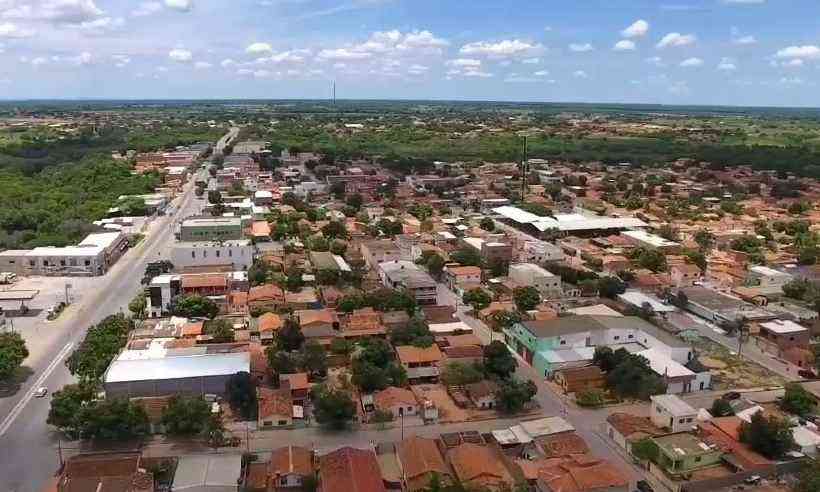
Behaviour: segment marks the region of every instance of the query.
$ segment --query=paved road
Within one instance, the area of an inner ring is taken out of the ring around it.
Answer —
[[[167,256],[169,246],[174,240],[175,221],[198,212],[201,202],[194,197],[193,184],[187,183],[182,194],[171,203],[172,214],[157,219],[151,224],[143,241],[125,254],[99,282],[97,290],[68,308],[58,321],[48,325],[48,330],[61,330],[66,336],[55,337],[54,343],[42,351],[43,357],[25,362],[35,372],[16,395],[0,400],[0,489],[4,492],[39,492],[48,478],[58,468],[57,435],[46,423],[50,398],[31,398],[31,393],[35,387],[46,386],[53,392],[74,380],[62,362],[81,341],[87,328],[108,315],[121,311],[127,312],[127,305],[139,291],[141,279],[147,263]]]
[[[213,155],[221,155],[223,152],[225,147],[230,144],[235,140],[238,135],[239,131],[239,127],[231,127],[226,135],[223,136],[216,144],[214,148]]]

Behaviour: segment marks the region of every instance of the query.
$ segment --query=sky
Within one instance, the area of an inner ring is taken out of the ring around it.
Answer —
[[[336,82],[338,99],[411,99],[690,104],[755,106],[820,106],[820,2],[813,0],[197,0],[0,0],[0,97],[5,99],[98,98],[120,99],[295,98],[322,99],[330,96],[331,80]]]

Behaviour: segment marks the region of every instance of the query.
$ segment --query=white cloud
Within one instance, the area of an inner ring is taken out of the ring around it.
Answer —
[[[128,55],[115,54],[110,57],[114,60],[116,68],[123,68],[131,63],[131,59]]]
[[[2,18],[13,19],[18,19],[26,21],[44,20],[56,23],[79,23],[91,20],[104,14],[102,10],[96,6],[94,0],[45,0],[34,6],[27,4],[10,5],[2,14]]]
[[[168,56],[170,59],[176,62],[188,62],[192,61],[193,56],[191,51],[184,49],[180,48],[176,48],[169,51]]]
[[[469,68],[467,67],[477,68],[481,66],[482,62],[478,59],[462,58],[457,59],[449,60],[444,64],[451,66]]]
[[[572,73],[573,77],[585,79],[589,77],[587,73],[585,71],[581,70],[578,70]]]
[[[723,4],[744,5],[756,5],[765,4],[767,0],[723,0]]]
[[[415,65],[411,65],[408,69],[407,72],[414,75],[420,75],[426,73],[429,69],[429,67],[423,65],[417,64],[413,64]]]
[[[423,31],[414,31],[405,35],[403,40],[395,46],[398,51],[415,51],[440,53],[442,49],[450,44],[445,39],[434,36],[430,31],[425,30]]]
[[[170,9],[182,12],[187,12],[192,10],[193,6],[193,0],[164,0],[165,6]]]
[[[637,38],[645,36],[649,32],[650,26],[648,22],[642,19],[639,19],[629,26],[622,31],[621,35],[626,38]]]
[[[233,59],[227,58],[229,59],[225,59],[220,62],[221,67],[226,68],[236,65],[236,63]]]
[[[701,59],[696,57],[692,57],[683,61],[678,65],[681,67],[698,67],[702,66],[705,62]]]
[[[511,40],[503,40],[495,43],[491,42],[482,41],[470,43],[465,45],[460,48],[459,53],[466,55],[471,55],[484,56],[497,59],[519,57],[525,56],[530,57],[543,51],[543,46],[537,43],[533,43],[516,39]]]
[[[690,45],[696,42],[697,38],[694,34],[682,34],[675,32],[673,32],[666,35],[660,40],[656,46],[659,50],[668,47],[674,47]]]
[[[489,78],[494,76],[494,74],[478,70],[470,70],[472,71],[467,71],[462,73],[463,76],[468,77],[485,78]]]
[[[756,38],[754,36],[750,35],[744,35],[746,36],[741,36],[734,39],[733,40],[732,42],[737,45],[747,45],[756,44],[757,42]]]
[[[533,75],[540,77],[548,76],[549,75],[549,71],[545,70],[541,70],[533,73]]]
[[[658,56],[651,56],[653,57],[646,58],[645,61],[649,64],[654,65],[658,67],[664,67],[665,65],[662,58]]]
[[[569,47],[570,51],[575,52],[586,52],[593,51],[594,47],[589,43],[577,44],[578,43],[573,43],[569,45]]]
[[[201,61],[195,62],[194,67],[194,68],[200,70],[204,70],[209,69],[213,67],[212,63]]]
[[[36,67],[37,66],[39,66],[44,65],[48,63],[48,60],[44,57],[37,57],[31,60],[31,64]]]
[[[636,49],[636,45],[633,41],[629,40],[620,40],[611,48],[615,51],[633,51]]]
[[[779,83],[786,86],[797,86],[805,84],[805,80],[799,77],[784,77],[780,79]]]
[[[775,56],[779,58],[783,58],[787,59],[791,58],[810,59],[816,59],[820,58],[820,47],[813,45],[804,45],[802,46],[789,46],[778,51]]]
[[[93,35],[97,35],[122,28],[125,24],[125,20],[121,17],[114,18],[110,17],[104,17],[93,20],[80,23],[77,27],[87,34]]]
[[[332,60],[360,60],[372,58],[372,53],[367,52],[355,51],[345,48],[339,48],[337,49],[325,49],[320,51],[318,55],[319,59]]]
[[[526,64],[539,64],[541,60],[539,60],[541,59],[536,57],[534,58],[529,58],[521,60],[521,63]]]
[[[140,17],[149,16],[154,14],[162,10],[162,4],[158,1],[146,1],[139,4],[136,9],[131,11],[130,15],[134,17]]]
[[[0,26],[0,38],[23,38],[33,36],[34,32],[30,30],[24,29],[19,28],[16,24],[10,23],[2,23]]]
[[[530,83],[539,82],[538,78],[528,76],[524,76],[517,74],[509,74],[504,80],[504,82],[511,83]]]
[[[256,42],[247,46],[245,51],[251,54],[268,53],[272,52],[272,48],[270,44],[262,42]]]
[[[717,70],[724,71],[734,71],[738,68],[735,62],[732,58],[724,57],[721,61],[717,66]]]

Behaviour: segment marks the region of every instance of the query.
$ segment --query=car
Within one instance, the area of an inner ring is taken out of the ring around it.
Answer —
[[[762,478],[758,475],[752,475],[743,481],[747,484],[755,485],[761,482]]]
[[[636,485],[636,488],[638,492],[654,492],[654,489],[650,486],[648,482],[644,480],[639,480]]]
[[[813,371],[804,369],[802,369],[798,371],[798,376],[799,376],[806,379],[813,379],[817,378],[817,377]]]
[[[724,394],[722,398],[726,400],[736,400],[742,397],[740,393],[735,391],[731,391]]]
[[[48,389],[46,387],[42,386],[36,389],[33,394],[35,398],[41,398],[45,397],[48,393]]]

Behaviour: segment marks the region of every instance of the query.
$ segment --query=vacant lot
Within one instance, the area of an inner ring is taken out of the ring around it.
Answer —
[[[713,373],[713,386],[714,390],[731,389],[740,389],[782,385],[786,382],[779,376],[754,362],[740,356],[732,354],[728,349],[710,340],[701,337],[693,342],[699,354],[699,361]]]

